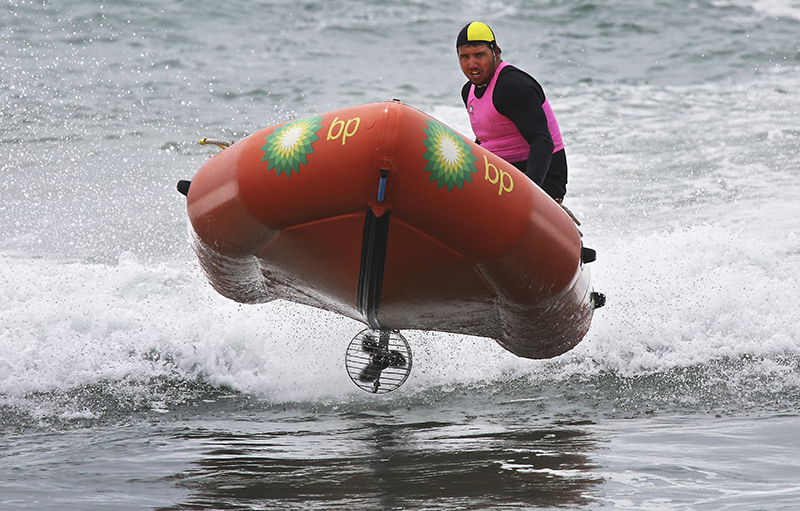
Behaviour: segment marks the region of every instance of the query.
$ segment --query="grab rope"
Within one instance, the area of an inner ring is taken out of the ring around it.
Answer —
[[[206,138],[202,138],[199,142],[200,145],[215,145],[221,148],[221,149],[225,149],[230,146],[235,142],[232,141],[230,142],[222,140]]]
[[[580,226],[581,224],[577,217],[573,214],[571,210],[563,204],[563,199],[555,199],[555,200],[574,222],[576,226]],[[580,236],[583,237],[583,233],[578,229],[577,229]]]
[[[577,226],[581,226],[581,223],[577,218],[571,211],[570,209],[566,207],[563,203],[559,203],[559,204],[562,208],[574,222]]]

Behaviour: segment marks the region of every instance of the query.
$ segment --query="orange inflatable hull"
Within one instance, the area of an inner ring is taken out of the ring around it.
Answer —
[[[282,299],[328,310],[364,322],[374,329],[410,329],[448,332],[493,338],[512,353],[526,358],[548,358],[562,354],[579,343],[588,330],[593,311],[589,273],[582,262],[581,237],[570,217],[519,170],[427,115],[396,101],[348,108],[263,129],[213,156],[200,168],[187,193],[188,214],[194,232],[193,246],[211,283],[220,294],[239,302],[256,303]]]

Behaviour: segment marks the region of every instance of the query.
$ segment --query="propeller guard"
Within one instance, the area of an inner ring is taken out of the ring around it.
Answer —
[[[364,391],[375,394],[384,394],[396,389],[404,383],[410,374],[412,363],[412,356],[409,344],[399,331],[393,330],[373,330],[368,328],[362,331],[353,338],[347,349],[345,362],[348,374],[354,383]]]

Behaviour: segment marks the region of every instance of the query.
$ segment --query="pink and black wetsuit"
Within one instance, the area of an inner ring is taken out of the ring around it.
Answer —
[[[462,97],[469,113],[472,126],[478,143],[520,169],[554,199],[562,199],[566,192],[567,170],[565,151],[558,124],[541,86],[532,76],[504,62],[499,65],[492,79],[486,87],[476,87],[469,82],[462,88]]]

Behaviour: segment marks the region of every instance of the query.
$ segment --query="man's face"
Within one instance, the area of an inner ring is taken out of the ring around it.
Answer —
[[[462,71],[469,81],[478,86],[484,86],[488,84],[494,74],[500,60],[492,49],[486,44],[479,44],[475,45],[465,44],[458,48],[458,55],[460,66]]]

